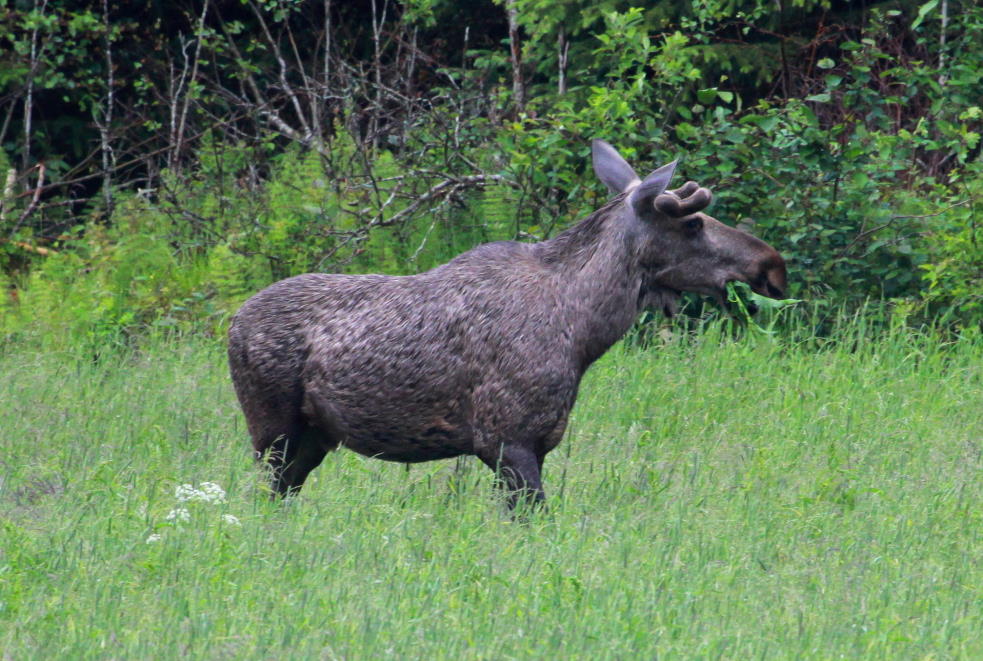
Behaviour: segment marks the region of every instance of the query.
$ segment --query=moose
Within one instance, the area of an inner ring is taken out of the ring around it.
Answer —
[[[560,443],[585,370],[627,332],[643,309],[652,308],[674,314],[681,291],[709,295],[726,307],[726,283],[740,280],[765,297],[782,298],[787,284],[784,259],[764,241],[702,213],[711,201],[711,191],[691,181],[674,190],[667,190],[677,162],[660,167],[642,180],[608,142],[592,141],[593,170],[614,196],[602,207],[556,237],[536,243],[503,241],[481,245],[427,272],[411,276],[303,274],[274,283],[247,300],[231,321],[228,350],[232,381],[246,419],[256,457],[269,463],[274,498],[299,491],[308,475],[330,451],[342,445],[366,456],[407,464],[473,454],[498,474],[512,508],[521,500],[536,504],[544,499],[541,476],[545,456]]]

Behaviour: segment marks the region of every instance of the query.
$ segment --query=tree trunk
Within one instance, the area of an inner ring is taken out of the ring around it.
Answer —
[[[29,69],[23,110],[24,140],[22,155],[22,168],[25,172],[30,168],[31,154],[34,86],[34,79],[39,67],[41,56],[39,45],[39,37],[40,27],[35,27],[32,31]],[[47,6],[47,0],[39,3],[35,0],[34,5],[34,10],[44,14]]]
[[[100,122],[98,122],[102,155],[103,194],[106,218],[112,215],[113,202],[112,187],[112,174],[115,158],[110,144],[109,135],[111,125],[113,118],[114,94],[114,76],[112,54],[112,36],[109,15],[108,0],[103,0],[103,25],[105,32],[106,83],[107,88],[104,112]]]
[[[939,62],[939,77],[938,79],[939,85],[946,85],[947,77],[945,70],[945,56],[946,34],[948,19],[948,4],[947,0],[941,0],[941,18],[940,39]]]
[[[518,11],[516,7],[516,0],[506,0],[505,6],[507,11],[511,59],[513,75],[513,98],[515,106],[516,114],[523,113],[525,104],[524,85],[521,67],[521,46],[519,38]]]
[[[559,30],[558,39],[558,94],[562,96],[567,92],[567,85],[566,72],[568,60],[569,43],[566,37],[565,29],[562,25]]]

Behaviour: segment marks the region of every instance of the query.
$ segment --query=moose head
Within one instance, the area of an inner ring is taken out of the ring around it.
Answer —
[[[592,145],[593,163],[596,174],[612,193],[623,196],[623,203],[616,212],[622,214],[621,223],[639,235],[636,245],[637,257],[645,272],[644,305],[662,307],[667,315],[675,312],[679,294],[684,291],[708,295],[726,308],[726,284],[731,281],[746,282],[756,293],[773,298],[784,297],[787,283],[784,260],[771,246],[744,231],[728,226],[703,212],[712,200],[711,192],[692,181],[670,191],[668,186],[676,168],[677,161],[662,166],[640,181],[631,166],[609,144],[601,140],[594,140]]]

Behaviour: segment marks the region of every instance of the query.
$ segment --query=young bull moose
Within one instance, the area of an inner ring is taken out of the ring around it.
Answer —
[[[656,307],[672,315],[680,291],[698,292],[724,301],[727,281],[746,281],[759,295],[783,297],[787,275],[782,257],[763,241],[701,213],[711,200],[710,192],[693,182],[667,192],[676,162],[663,166],[640,181],[628,164],[607,142],[593,141],[593,170],[615,197],[592,215],[554,238],[537,243],[496,242],[477,247],[428,272],[411,276],[304,274],[275,283],[249,299],[236,314],[229,330],[229,358],[232,378],[258,458],[268,455],[275,492],[284,495],[297,490],[329,451],[341,445],[368,456],[399,462],[418,462],[474,454],[503,478],[513,505],[522,494],[541,502],[543,458],[561,441],[583,372],[625,334],[643,308]]]

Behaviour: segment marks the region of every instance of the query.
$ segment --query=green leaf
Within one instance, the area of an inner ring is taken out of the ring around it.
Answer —
[[[718,90],[715,88],[710,88],[697,91],[697,98],[700,103],[706,105],[711,103],[718,97]]]
[[[836,63],[830,58],[822,58],[817,62],[817,66],[822,69],[830,69],[834,67]]]
[[[938,0],[930,0],[919,7],[917,16],[911,25],[911,29],[916,29],[924,20],[928,14],[936,8],[938,4]]]
[[[734,144],[743,144],[746,138],[745,133],[735,126],[727,130],[724,136],[725,139]]]
[[[773,299],[754,293],[746,282],[729,281],[727,285],[727,300],[734,305],[740,318],[752,328],[766,334],[774,334],[772,329],[773,323],[769,324],[768,328],[763,328],[754,321],[748,307],[751,302],[760,310],[778,311],[801,302],[801,299]]]
[[[761,129],[766,132],[769,132],[776,127],[779,122],[779,117],[773,115],[765,118],[758,124]]]
[[[685,141],[697,135],[698,133],[698,128],[687,122],[681,122],[676,125],[675,130],[678,139]]]
[[[800,303],[803,299],[775,299],[766,297],[755,293],[747,283],[736,281],[731,281],[727,283],[728,300],[734,302],[739,298],[755,304],[760,309],[776,310]]]

